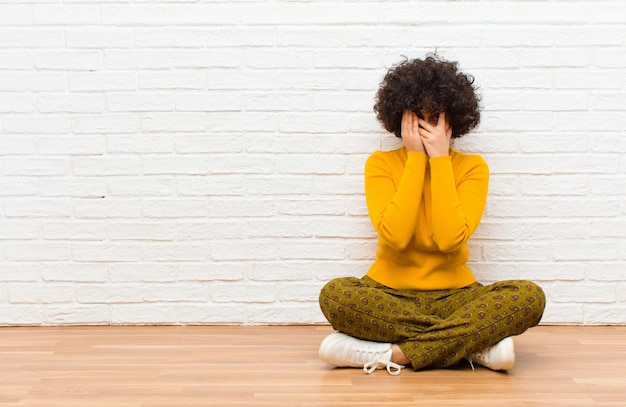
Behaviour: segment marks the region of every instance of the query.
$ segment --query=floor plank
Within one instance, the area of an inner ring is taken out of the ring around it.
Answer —
[[[320,342],[332,330],[326,326],[166,326],[124,327],[0,327],[0,407],[100,406],[115,407],[270,406],[274,407],[373,406],[496,406],[517,407],[540,406],[626,406],[626,327],[613,326],[601,327],[539,326],[515,338],[517,359],[515,368],[507,373],[494,372],[478,366],[474,372],[465,362],[453,368],[415,372],[406,369],[400,376],[391,376],[380,370],[369,376],[358,369],[337,369],[318,361],[317,350]]]

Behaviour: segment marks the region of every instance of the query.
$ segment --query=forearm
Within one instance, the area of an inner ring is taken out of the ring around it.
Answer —
[[[466,243],[478,225],[485,207],[488,185],[488,169],[484,166],[475,166],[470,172],[463,174],[461,180],[455,180],[450,157],[439,157],[430,160],[432,182],[431,183],[433,239],[441,251],[446,252],[454,251]]]
[[[405,248],[415,233],[418,213],[422,195],[427,157],[424,153],[409,153],[399,184],[396,188],[390,175],[374,165],[370,166],[369,171],[366,167],[366,196],[368,208],[373,225],[381,238],[394,249],[401,250]]]

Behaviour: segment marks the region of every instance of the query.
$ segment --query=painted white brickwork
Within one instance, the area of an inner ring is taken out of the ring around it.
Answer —
[[[377,242],[364,205],[362,176],[364,160],[373,150],[396,148],[397,139],[381,131],[372,110],[374,92],[388,67],[401,59],[435,51],[474,74],[483,94],[484,115],[479,131],[456,143],[458,150],[483,153],[492,170],[490,197],[483,223],[471,241],[473,269],[482,282],[513,278],[533,279],[545,287],[549,300],[544,323],[626,324],[626,4],[622,1],[382,1],[0,0],[0,325],[84,324],[323,323],[317,304],[317,294],[324,281],[337,276],[364,274],[372,260]]]

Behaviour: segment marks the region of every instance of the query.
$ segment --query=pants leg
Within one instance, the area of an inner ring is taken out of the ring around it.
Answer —
[[[320,305],[324,314],[334,328],[352,336],[363,339],[397,344],[411,361],[414,370],[430,367],[444,367],[452,365],[470,354],[492,345],[506,337],[520,334],[540,321],[545,305],[545,297],[540,287],[529,281],[505,281],[485,286],[476,283],[462,289],[430,291],[395,290],[379,284],[367,276],[361,279],[351,277],[335,279],[326,284],[320,294]]]

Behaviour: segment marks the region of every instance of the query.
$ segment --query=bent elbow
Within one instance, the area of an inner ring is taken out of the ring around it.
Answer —
[[[408,245],[409,241],[396,241],[384,240],[387,245],[393,249],[397,251],[401,251],[405,250]]]
[[[464,242],[459,242],[457,243],[453,242],[449,242],[445,244],[438,244],[438,247],[441,252],[446,253],[450,253],[455,251],[461,248],[463,243]]]
[[[408,246],[411,240],[411,236],[402,236],[394,235],[383,230],[379,234],[380,237],[385,244],[391,248],[397,251],[401,251],[405,250]]]
[[[450,239],[433,239],[435,242],[439,250],[444,253],[450,253],[458,250],[463,247],[469,237],[464,233]]]

